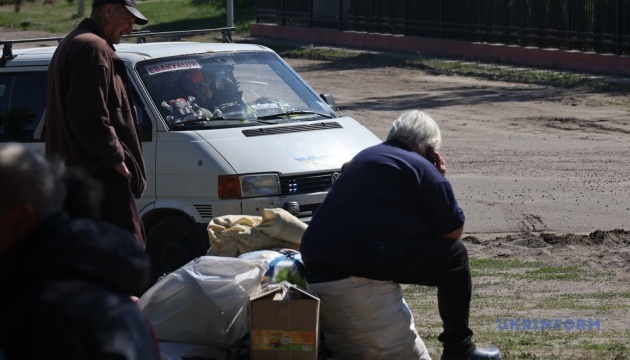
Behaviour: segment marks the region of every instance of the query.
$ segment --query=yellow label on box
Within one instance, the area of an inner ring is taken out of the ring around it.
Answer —
[[[255,350],[279,350],[302,351],[315,351],[315,333],[307,331],[270,330],[253,329],[251,333],[252,348]]]

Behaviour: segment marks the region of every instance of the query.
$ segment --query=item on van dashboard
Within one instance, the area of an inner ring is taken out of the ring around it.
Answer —
[[[215,116],[208,110],[199,106],[196,102],[195,96],[188,96],[187,100],[183,98],[172,99],[172,100],[162,102],[161,106],[172,113],[166,117],[166,119],[170,125],[191,121],[196,122],[212,119]]]
[[[282,99],[270,97],[261,97],[256,99],[254,104],[251,105],[251,107],[256,113],[258,117],[263,117],[272,115],[276,114],[280,114],[295,110],[296,109]]]

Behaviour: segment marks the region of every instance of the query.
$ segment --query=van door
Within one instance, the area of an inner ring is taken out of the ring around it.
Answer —
[[[156,200],[155,181],[156,141],[155,127],[146,109],[144,102],[137,92],[136,88],[132,86],[133,100],[138,123],[137,130],[142,141],[143,154],[146,173],[146,187],[142,198],[136,201],[140,214],[145,208],[154,204]]]

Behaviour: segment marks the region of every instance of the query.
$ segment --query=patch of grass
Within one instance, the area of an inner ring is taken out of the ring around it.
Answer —
[[[486,258],[471,258],[469,261],[471,269],[498,270],[506,270],[520,268],[530,268],[541,267],[544,263],[537,261],[524,261],[519,259],[513,258],[502,259]]]
[[[570,281],[576,281],[614,276],[614,272],[610,271],[597,271],[589,270],[575,266],[544,266],[536,269],[526,271],[525,276],[531,280],[547,280]]]
[[[616,301],[620,298],[597,299],[597,301],[593,301],[588,296],[578,297],[573,294],[567,294],[571,296],[565,296],[566,294],[545,298],[536,302],[535,308],[556,309],[579,310],[587,310],[591,312],[608,312],[616,310],[625,310],[628,305],[623,301]]]
[[[630,351],[630,346],[617,341],[606,342],[602,343],[594,343],[586,341],[581,341],[579,347],[588,350],[592,350],[615,351]]]
[[[65,33],[76,26],[82,19],[77,16],[77,7],[76,3],[71,5],[66,1],[57,1],[57,3],[52,5],[44,5],[40,2],[22,2],[21,8],[20,12],[15,13],[13,5],[8,5],[0,6],[0,25],[14,30],[36,30],[57,33]],[[86,0],[86,17],[89,16],[90,1]]]
[[[225,2],[216,2],[196,3],[189,0],[181,0],[177,1],[167,0],[151,0],[138,3],[139,10],[151,21],[142,29],[154,31],[177,31],[186,30],[225,27],[227,23],[227,15],[225,6]],[[234,25],[237,34],[244,35],[249,35],[249,24],[254,20],[255,14],[255,7],[244,8],[234,9]]]
[[[195,3],[190,0],[147,0],[137,2],[138,9],[149,19],[149,24],[142,26],[134,26],[138,29],[156,31],[171,31],[225,27],[227,23],[226,7],[225,2],[212,1],[204,3]],[[77,2],[70,4],[64,0],[57,0],[54,4],[44,5],[40,2],[22,2],[20,13],[15,13],[13,5],[0,6],[0,25],[15,30],[30,30],[45,31],[55,33],[67,33],[72,29],[85,17],[89,17],[91,9],[91,0],[86,0],[85,13],[82,17],[77,15]],[[255,8],[253,5],[234,9],[234,22],[237,34],[249,35],[249,24],[255,19]]]
[[[548,266],[541,262],[537,261],[525,261],[513,258],[507,259],[474,259],[470,259],[471,272],[473,277],[493,277],[534,281],[546,280],[569,281],[578,281],[593,278],[613,276],[615,273],[608,271],[590,271],[574,266]]]
[[[544,266],[539,268],[531,270],[526,271],[525,276],[533,280],[549,280],[570,281],[574,281],[581,280],[582,278],[583,271],[577,267],[573,266],[564,266],[560,267],[552,266]]]
[[[563,298],[572,299],[578,298],[581,299],[596,299],[600,300],[623,299],[630,299],[630,291],[626,290],[622,290],[618,292],[604,292],[600,291],[591,293],[577,293],[563,294],[562,296]]]
[[[567,291],[562,283],[580,281],[603,281],[602,277],[615,277],[614,271],[596,271],[578,266],[552,266],[542,261],[528,261],[512,258],[469,258],[473,276],[473,293],[471,307],[470,325],[475,333],[474,341],[481,346],[493,345],[501,349],[504,359],[627,359],[624,354],[630,354],[624,340],[630,337],[630,330],[620,330],[610,329],[607,324],[607,317],[627,314],[630,291],[621,287],[618,291],[603,291],[583,292]],[[437,305],[436,289],[420,286],[410,286],[405,289],[405,299],[414,313],[418,330],[434,359],[440,357],[442,346],[436,337],[442,330]],[[552,327],[558,319],[562,321],[573,320],[574,324],[562,322],[558,329],[543,327],[542,321],[552,321]],[[578,320],[587,321],[579,326]],[[485,283],[494,284],[494,287],[484,285]],[[516,320],[514,327],[509,320]],[[591,327],[590,318],[595,321]]]

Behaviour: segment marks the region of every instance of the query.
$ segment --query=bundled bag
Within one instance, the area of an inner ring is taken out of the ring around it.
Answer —
[[[299,287],[305,290],[307,289],[306,278],[306,269],[303,263],[299,252],[291,249],[281,249],[279,250],[261,250],[250,252],[243,254],[238,257],[240,259],[263,261],[267,263],[269,268],[264,275],[263,280],[263,285],[268,284],[277,284],[286,281]]]
[[[208,256],[201,256],[164,277],[149,289],[140,299],[138,304],[154,326],[159,341],[207,345],[211,347],[227,349],[235,345],[248,333],[247,307],[250,295],[260,287],[262,277],[267,269],[266,263],[231,258]]]
[[[228,215],[212,219],[207,228],[210,240],[210,248],[207,255],[237,257],[245,253],[258,250],[277,248],[286,248],[298,251],[302,236],[307,227],[305,223],[282,208],[263,209],[262,216],[240,215]]]
[[[399,284],[388,281],[379,281],[362,278],[351,277],[343,280],[308,285],[309,290],[314,291],[320,299],[320,328],[324,335],[325,345],[331,352],[335,360],[359,359],[364,360],[374,359],[423,360],[431,358],[416,330],[413,317],[403,297],[402,289]]]

